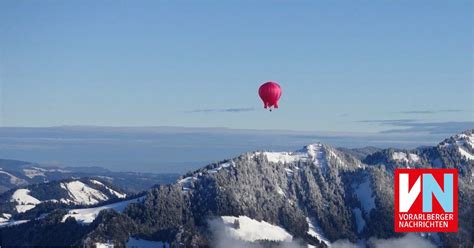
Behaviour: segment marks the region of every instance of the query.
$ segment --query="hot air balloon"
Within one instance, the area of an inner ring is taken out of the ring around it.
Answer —
[[[282,92],[280,85],[274,82],[266,82],[260,86],[258,93],[264,104],[265,109],[269,108],[271,112],[273,106],[273,108],[278,108],[278,100],[280,99]]]

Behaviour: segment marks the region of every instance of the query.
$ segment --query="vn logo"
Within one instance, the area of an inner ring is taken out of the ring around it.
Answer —
[[[396,232],[457,232],[458,226],[458,173],[456,169],[395,169],[395,185],[394,189],[395,197],[394,202],[395,206],[394,227]]]

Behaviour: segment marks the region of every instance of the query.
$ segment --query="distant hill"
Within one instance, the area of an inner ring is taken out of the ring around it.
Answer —
[[[45,183],[28,185],[24,187],[10,190],[0,195],[0,212],[2,213],[4,221],[11,218],[24,218],[23,213],[27,212],[31,215],[38,206],[41,212],[46,208],[52,209],[61,207],[82,206],[95,205],[113,200],[124,199],[127,197],[127,193],[121,189],[119,189],[105,180],[84,178],[82,179],[67,179]]]
[[[85,177],[98,178],[109,182],[130,192],[138,192],[147,189],[156,184],[164,184],[174,182],[179,175],[177,174],[160,174],[148,173],[126,172],[115,172],[99,167],[62,167],[44,166],[39,164],[22,161],[0,159],[0,194],[11,189],[26,186],[31,184],[42,183],[58,180],[74,178],[81,178]]]

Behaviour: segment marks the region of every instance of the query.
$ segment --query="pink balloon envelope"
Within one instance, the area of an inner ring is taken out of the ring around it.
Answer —
[[[278,108],[278,101],[280,98],[282,94],[282,90],[280,86],[280,85],[275,82],[266,82],[260,86],[258,93],[264,104],[264,108]]]

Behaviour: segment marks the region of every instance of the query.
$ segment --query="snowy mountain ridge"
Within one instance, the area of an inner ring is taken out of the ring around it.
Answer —
[[[472,204],[474,188],[470,182],[474,160],[467,160],[456,148],[470,142],[470,133],[462,135],[447,138],[453,140],[452,145],[427,147],[415,149],[374,149],[374,153],[367,155],[362,162],[349,152],[323,144],[312,144],[293,152],[258,151],[245,153],[231,159],[211,164],[186,174],[173,184],[156,186],[148,190],[145,197],[112,203],[97,207],[66,209],[49,212],[38,212],[39,216],[47,216],[40,220],[25,222],[32,219],[15,219],[14,225],[1,230],[5,233],[5,244],[16,245],[27,245],[92,246],[96,244],[107,244],[121,246],[135,241],[168,244],[172,247],[226,247],[232,244],[236,247],[279,247],[287,245],[291,247],[328,247],[340,240],[367,245],[373,238],[386,239],[399,237],[393,230],[393,168],[456,168],[459,172],[459,232],[423,235],[423,242],[433,242],[439,246],[454,247],[472,247]],[[68,236],[67,240],[58,241],[50,238],[50,233],[44,230],[44,226],[55,229],[64,227],[63,234],[78,232],[77,236]],[[35,233],[52,241],[40,243],[35,238],[19,241],[18,236],[25,232]],[[89,187],[99,187],[101,183],[91,181]],[[104,187],[103,194],[112,193]],[[4,213],[1,218],[6,219],[9,215]],[[34,197],[33,191],[25,192]],[[85,189],[84,194],[91,192]]]
[[[465,159],[470,160],[474,160],[474,128],[473,130],[469,130],[459,134],[457,134],[445,140],[438,145],[440,147],[446,148],[447,147],[454,147]]]
[[[115,199],[122,199],[126,198],[127,194],[117,189],[114,189],[99,181],[94,179],[72,179],[42,184],[29,186],[8,191],[0,196],[0,216],[2,216],[2,222],[11,221],[12,217],[17,214],[22,214],[35,209],[38,206],[44,204],[56,204],[58,208],[60,205],[75,206],[88,206]]]
[[[56,167],[16,160],[0,159],[0,194],[11,189],[23,187],[33,184],[44,183],[65,179],[84,178],[84,177],[95,178],[99,180],[104,180],[132,192],[136,193],[146,189],[158,183],[171,183],[179,176],[176,174],[159,174],[149,173],[127,172],[114,172],[98,167]]]
[[[282,152],[268,151],[259,151],[247,153],[240,155],[247,159],[251,159],[255,160],[263,157],[270,163],[283,165],[288,176],[292,176],[300,167],[298,166],[307,166],[311,164],[324,170],[327,170],[329,165],[328,160],[331,160],[331,166],[339,167],[348,169],[347,165],[351,164],[350,168],[363,168],[365,165],[350,155],[345,154],[330,146],[319,143],[314,143],[303,147],[303,148],[292,152],[280,151]],[[193,188],[194,183],[202,177],[211,174],[217,173],[223,169],[229,171],[236,166],[235,160],[238,158],[235,158],[218,163],[210,165],[191,173],[186,174],[186,176],[181,178],[176,182],[182,186],[184,191],[188,191]],[[347,163],[346,159],[349,159],[351,163]]]
[[[130,203],[139,203],[143,202],[146,197],[138,197],[138,198],[122,201],[115,203],[109,204],[102,206],[90,208],[86,208],[74,209],[69,210],[67,214],[62,218],[62,222],[65,222],[69,218],[73,218],[80,223],[85,224],[89,224],[93,222],[97,217],[102,210],[112,209],[118,212],[122,212]]]

